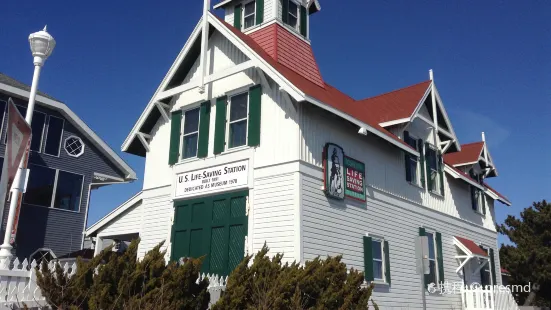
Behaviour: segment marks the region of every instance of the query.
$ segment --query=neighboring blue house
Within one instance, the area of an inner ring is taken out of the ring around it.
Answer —
[[[32,123],[32,137],[29,163],[30,175],[20,214],[14,254],[21,259],[27,258],[39,249],[50,249],[58,257],[81,249],[84,241],[83,232],[86,226],[91,190],[111,184],[128,182],[136,179],[136,173],[65,104],[43,93],[38,92]],[[0,158],[0,168],[3,161],[7,129],[7,98],[12,98],[24,117],[31,87],[0,73]],[[7,203],[2,219],[2,239],[4,235],[9,207]]]

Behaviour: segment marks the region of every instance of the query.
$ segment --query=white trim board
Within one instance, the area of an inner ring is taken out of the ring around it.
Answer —
[[[70,109],[65,104],[42,96],[37,94],[36,97],[37,104],[51,108],[60,112],[78,129],[84,134],[86,138],[90,140],[98,149],[101,152],[115,164],[125,175],[125,179],[130,180],[136,180],[137,178],[135,171],[119,156],[89,127]],[[0,89],[13,94],[21,96],[25,98],[29,98],[30,92],[11,86],[1,83],[0,84]]]

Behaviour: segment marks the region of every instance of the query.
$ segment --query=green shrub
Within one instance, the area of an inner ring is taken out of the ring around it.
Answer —
[[[363,286],[363,273],[353,269],[348,272],[345,264],[341,262],[342,256],[329,257],[324,260],[317,258],[300,267],[297,263],[289,264],[282,264],[282,254],[277,254],[271,260],[267,255],[269,249],[265,245],[261,251],[255,255],[253,263],[249,264],[252,256],[246,257],[229,276],[225,292],[219,301],[213,306],[212,310],[239,309],[279,310],[296,309],[322,309],[326,310],[349,309],[369,309],[368,304],[370,300],[373,286]],[[378,309],[375,303],[373,308]]]
[[[46,263],[42,263],[41,269],[37,273],[37,283],[48,303],[56,309],[64,310],[132,309],[188,309],[192,310],[207,309],[210,298],[207,288],[208,280],[204,280],[196,284],[200,271],[202,259],[191,259],[180,266],[174,262],[165,263],[165,252],[160,250],[162,243],[149,251],[141,261],[137,261],[137,252],[139,240],[134,240],[123,254],[117,255],[112,252],[110,247],[87,263],[78,258],[76,274],[70,277],[66,275],[60,265],[56,264],[54,272],[50,271]],[[93,274],[98,266],[97,274]]]

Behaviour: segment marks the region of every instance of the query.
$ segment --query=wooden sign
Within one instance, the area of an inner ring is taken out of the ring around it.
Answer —
[[[344,159],[344,164],[346,177],[345,182],[345,196],[362,201],[366,201],[365,171],[365,164],[352,158],[345,156]]]

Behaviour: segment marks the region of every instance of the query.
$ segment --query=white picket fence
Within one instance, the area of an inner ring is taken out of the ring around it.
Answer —
[[[223,291],[225,291],[227,282],[228,280],[228,276],[224,277],[225,276],[220,276],[213,274],[206,274],[204,273],[199,275],[199,277],[196,282],[197,284],[204,279],[208,277],[209,283],[208,290],[210,294],[210,299],[209,306],[217,302],[220,298]]]
[[[487,287],[486,289],[481,288],[468,288],[467,286],[463,286],[461,292],[462,302],[464,310],[520,310],[510,290],[500,289],[496,289],[492,286]]]
[[[17,258],[12,262],[6,259],[0,259],[0,309],[22,309],[25,305],[30,308],[42,308],[48,306],[36,282],[36,269],[37,263],[34,259],[30,265],[26,259],[21,263]],[[62,267],[66,274],[73,275],[76,271],[76,264],[69,265],[67,262]],[[55,264],[51,263],[49,265],[50,270],[53,270]]]

